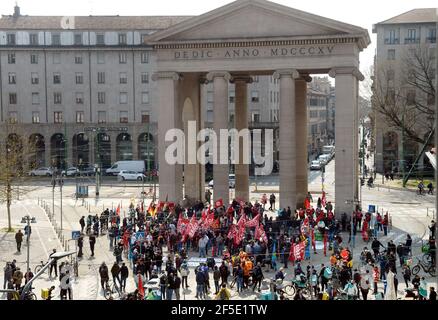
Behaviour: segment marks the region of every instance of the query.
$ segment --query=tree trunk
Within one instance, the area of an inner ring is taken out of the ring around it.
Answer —
[[[8,232],[12,232],[11,217],[11,213],[10,209],[12,197],[11,186],[8,182],[7,187],[6,202],[7,206],[8,224]]]

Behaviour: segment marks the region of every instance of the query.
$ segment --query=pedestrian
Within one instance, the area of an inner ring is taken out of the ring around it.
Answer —
[[[79,257],[77,258],[82,258],[83,256],[83,234],[81,234],[77,240],[78,252],[77,256]]]
[[[217,294],[216,296],[216,300],[230,300],[231,295],[228,289],[227,288],[225,283],[224,282],[221,286],[221,288]]]
[[[89,242],[91,254],[91,257],[94,257],[94,247],[95,249],[96,238],[94,234],[90,233],[89,238]]]
[[[264,277],[260,262],[258,262],[256,266],[253,270],[252,274],[253,282],[253,293],[255,290],[258,284],[258,290],[260,293],[261,289],[261,284]]]
[[[49,276],[51,279],[52,277],[52,272],[54,269],[55,273],[55,277],[58,277],[58,274],[57,259],[53,259],[53,260],[50,265]],[[55,250],[54,248],[52,253],[49,257],[50,259],[50,256],[54,254],[56,254],[56,249]]]
[[[113,282],[116,287],[117,285],[117,281],[120,285],[121,288],[122,286],[120,275],[121,269],[117,261],[115,261],[111,269],[111,273],[113,278]]]
[[[25,233],[24,233],[27,237],[27,241],[29,240],[32,232],[31,227],[30,225],[26,225],[24,228]]]
[[[406,287],[407,288],[409,287],[409,283],[411,280],[411,271],[409,267],[405,264],[402,267],[402,273],[404,281],[405,281]]]
[[[177,273],[174,279],[174,288],[176,300],[180,300],[180,294],[181,282],[181,278],[180,278]]]
[[[163,271],[159,279],[160,286],[161,298],[162,300],[166,300],[167,288],[168,282],[168,278],[165,272]]]
[[[120,269],[120,277],[121,289],[124,293],[126,289],[126,282],[129,275],[129,270],[125,263],[122,263],[122,265]]]
[[[187,288],[189,287],[188,282],[188,276],[190,272],[189,267],[188,269],[187,261],[186,263],[185,259],[181,265],[181,270],[182,284],[182,289]]]
[[[205,192],[205,200],[209,205],[211,202],[211,196],[212,194],[210,190],[208,188]]]
[[[436,301],[437,299],[437,294],[434,287],[430,287],[429,298],[430,301]]]
[[[21,272],[20,268],[17,268],[13,275],[13,283],[17,291],[20,290],[22,282],[23,277],[23,273]]]
[[[221,275],[218,267],[216,265],[214,268],[213,274],[213,278],[215,286],[215,294],[217,295],[220,289],[219,282]]]
[[[79,223],[81,227],[81,232],[82,234],[85,226],[85,218],[86,217],[82,216],[79,221]]]
[[[7,288],[7,284],[12,281],[13,274],[13,270],[10,262],[7,262],[4,268],[4,280],[3,289],[5,289]]]
[[[28,270],[24,276],[25,280],[25,284],[27,284],[34,276],[34,275],[30,268],[28,268]]]
[[[425,277],[422,277],[420,281],[418,292],[419,294],[419,300],[427,300],[427,283],[425,279]]]
[[[369,270],[367,269],[365,274],[361,277],[360,284],[360,289],[362,294],[363,300],[367,300],[368,295],[370,288],[370,277]]]
[[[275,210],[275,204],[276,198],[274,194],[272,193],[270,196],[269,200],[270,204],[269,211],[271,211]]]
[[[205,278],[204,271],[203,273],[200,267],[201,267],[200,265],[198,268],[197,266],[196,278],[196,282],[197,286],[196,291],[196,295],[195,297],[199,299],[203,299],[205,294],[204,293],[204,288],[206,279]]]
[[[167,300],[172,300],[173,294],[173,293],[175,290],[175,281],[174,274],[171,272],[168,276],[167,278],[166,297]]]
[[[379,269],[377,266],[374,266],[373,270],[373,274],[374,290],[373,294],[377,294],[378,290],[378,283],[380,278],[380,274]]]
[[[18,230],[18,231],[15,235],[15,239],[17,247],[17,252],[21,252],[21,247],[23,239],[23,235],[24,236],[22,232],[20,231],[22,230]]]
[[[224,261],[222,261],[222,263],[219,269],[221,276],[221,284],[224,284],[222,283],[228,284],[228,280],[229,272],[228,267],[226,266]]]
[[[108,286],[109,276],[108,268],[104,261],[99,268],[99,272],[101,283],[102,290],[106,290],[104,289]]]

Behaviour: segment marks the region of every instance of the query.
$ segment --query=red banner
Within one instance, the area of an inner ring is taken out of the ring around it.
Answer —
[[[255,234],[255,239],[260,240],[263,242],[267,243],[268,241],[266,234],[264,230],[263,225],[259,225],[256,227]]]
[[[247,222],[246,223],[246,227],[255,227],[259,225],[260,215],[261,214],[257,214],[254,218]]]
[[[304,260],[305,242],[303,241],[298,244],[294,244],[293,247],[293,251],[295,260]]]
[[[180,214],[177,225],[177,232],[183,234],[187,226],[190,222],[190,220],[185,218],[184,219],[182,214]]]
[[[215,208],[222,207],[223,205],[223,199],[221,198],[215,201]]]

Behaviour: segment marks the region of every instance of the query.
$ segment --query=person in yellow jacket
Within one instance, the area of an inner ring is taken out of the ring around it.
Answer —
[[[230,300],[231,296],[231,294],[229,290],[227,288],[225,283],[224,282],[221,286],[221,288],[215,298],[217,300]]]

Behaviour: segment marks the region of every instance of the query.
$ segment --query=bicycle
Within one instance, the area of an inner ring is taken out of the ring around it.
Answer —
[[[106,284],[106,286],[104,292],[104,296],[106,300],[113,300],[113,294],[116,294],[116,298],[121,299],[122,299],[123,295],[123,294],[120,289],[115,282],[111,282],[111,284],[110,285],[109,280]]]
[[[429,264],[424,264],[420,259],[416,259],[418,260],[418,262],[412,269],[412,273],[413,275],[417,275],[420,272],[421,268],[422,268],[425,273],[429,273],[432,277],[435,277],[436,275],[436,269],[435,265],[431,263]]]
[[[237,282],[237,277],[234,277],[230,284],[230,288],[233,289]],[[251,275],[248,280],[248,286],[245,288],[249,288],[252,287],[253,283],[253,280]],[[245,283],[242,284],[245,285]]]
[[[43,262],[45,261],[41,261],[40,264],[39,264],[35,267],[34,272],[36,274],[47,264]],[[49,269],[48,267],[46,271]]]
[[[285,293],[287,296],[294,297],[296,293],[300,290],[305,298],[309,301],[311,299],[311,295],[312,289],[310,285],[307,281],[299,281],[295,279],[293,281],[292,279],[291,284],[289,284],[284,286],[282,285],[282,281],[278,283],[276,283],[276,291],[280,293]]]
[[[432,263],[432,255],[436,254],[435,253],[431,253],[430,251],[425,253],[422,256],[422,262],[427,265],[433,264]]]

